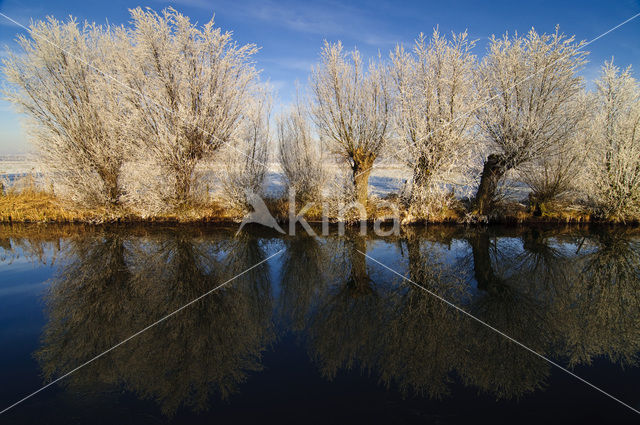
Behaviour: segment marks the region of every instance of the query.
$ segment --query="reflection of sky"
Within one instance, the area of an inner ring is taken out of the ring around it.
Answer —
[[[413,1],[401,3],[388,1],[368,2],[361,0],[350,3],[327,0],[313,2],[242,0],[186,0],[164,1],[153,0],[147,4],[156,9],[172,6],[200,23],[206,22],[215,11],[217,25],[232,32],[240,43],[256,43],[262,48],[256,58],[258,66],[279,94],[276,111],[289,102],[295,93],[295,82],[306,83],[310,68],[316,59],[323,40],[342,40],[347,48],[357,46],[367,57],[375,56],[379,50],[383,56],[397,43],[410,44],[419,32],[429,33],[437,24],[442,32],[469,30],[471,38],[478,39],[477,53],[482,56],[489,35],[517,31],[522,33],[534,26],[539,32],[551,32],[558,23],[562,31],[575,35],[579,39],[590,40],[640,11],[638,1],[610,3],[594,1],[580,2],[493,2],[489,5],[475,2],[458,2],[453,6],[441,1]],[[128,21],[128,9],[137,6],[139,2],[120,0],[101,2],[73,1],[60,2],[0,0],[0,11],[23,24],[51,15],[63,20],[70,14],[82,20],[122,24]],[[589,81],[595,78],[603,61],[614,56],[620,66],[639,65],[640,48],[637,44],[640,34],[640,18],[611,33],[589,46],[591,61],[582,73]],[[25,137],[14,114],[5,102],[0,101],[0,154],[26,151]],[[13,38],[21,29],[0,16],[0,44],[14,47]]]
[[[475,380],[461,385],[455,377],[451,383],[452,394],[441,400],[431,400],[427,397],[400,397],[394,388],[386,389],[377,379],[376,371],[342,368],[335,380],[328,380],[318,372],[318,364],[310,356],[306,330],[295,332],[286,327],[278,329],[278,339],[264,349],[264,354],[260,361],[265,370],[250,374],[227,404],[211,398],[211,410],[198,417],[209,422],[256,423],[255,415],[264,416],[258,419],[307,418],[324,419],[316,423],[333,422],[324,416],[345,418],[347,414],[365,415],[366,423],[378,423],[393,411],[392,417],[404,417],[408,412],[443,412],[442,417],[461,417],[459,423],[471,423],[475,414],[483,419],[493,416],[516,418],[534,411],[563,423],[606,414],[612,423],[623,423],[629,412],[568,374],[549,366],[550,376],[544,380],[544,388],[520,399],[496,401],[495,395],[482,393],[473,387]],[[57,240],[53,237],[43,244],[42,257],[36,256],[41,250],[33,249],[33,255],[27,247],[40,247],[38,239],[31,241],[25,236],[8,242],[11,232],[5,229],[0,252],[0,380],[0,409],[44,385],[39,367],[32,354],[42,346],[46,283],[56,270],[63,272],[63,266],[75,259],[57,252]],[[154,403],[143,401],[140,395],[124,394],[120,389],[104,384],[96,377],[95,398],[90,398],[85,392],[66,385],[70,380],[46,389],[12,411],[6,423],[31,423],[26,420],[47,415],[47,423],[69,423],[69,418],[98,419],[101,414],[111,423],[118,423],[124,418],[137,418],[136,423],[164,423]],[[475,229],[432,226],[424,232],[418,228],[414,229],[426,270],[433,270],[442,265],[452,273],[472,276],[473,270],[473,255],[470,242]],[[579,365],[574,369],[578,375],[636,405],[639,368],[633,367],[623,368],[606,358],[594,356],[592,364]],[[526,249],[522,242],[529,234],[516,237],[509,231],[503,233],[497,231],[490,234],[491,249],[498,252],[493,265],[499,277],[518,276],[520,258]],[[586,232],[560,233],[542,239],[532,238],[533,245],[558,250],[560,264],[574,257],[583,257],[601,243],[597,237],[591,238]],[[406,238],[380,239],[369,235],[366,240],[366,251],[368,255],[404,274],[408,272],[408,251]],[[183,243],[194,248],[206,257],[211,256],[223,262],[236,252],[228,247],[217,250],[219,238],[230,238],[233,233],[228,229],[218,232],[210,229],[190,238],[184,238]],[[123,234],[132,270],[145,265],[136,261],[136,255],[163,246],[169,251],[175,246],[161,237],[161,229],[156,232],[148,228],[148,235]],[[376,287],[376,297],[384,297],[387,293],[384,288],[395,287],[400,278],[372,261],[367,259],[368,273]],[[193,305],[165,321],[168,341],[175,340],[175,336],[189,327],[184,324],[192,313],[212,311]],[[258,242],[265,258],[287,245],[288,237],[262,237]],[[285,270],[282,263],[284,256],[276,256],[267,263],[271,284],[279,297],[279,280]],[[171,365],[197,372],[214,366],[190,358],[178,359]],[[341,245],[333,238],[328,246],[330,253],[349,258],[353,245]],[[115,363],[106,367],[126,380],[137,375],[122,364]],[[508,285],[519,294],[524,295],[529,281],[516,282],[512,278]],[[71,233],[60,241],[65,254],[75,252],[65,248],[71,240],[79,240],[83,235]],[[143,335],[116,350],[125,350],[150,342]],[[158,318],[142,309],[133,316],[146,318],[142,322],[151,322]],[[316,295],[313,300],[330,305],[341,301],[334,297],[323,298]],[[347,305],[366,301],[366,297],[357,296],[349,299]],[[386,323],[375,323],[370,332],[384,331]],[[164,365],[158,363],[157,374],[178,372],[174,369],[163,370]],[[464,324],[470,318],[459,316],[460,330],[470,330]],[[99,338],[108,337],[110,329],[98,327]],[[188,333],[183,339],[197,346],[199,340]],[[85,373],[90,374],[98,368],[98,362],[86,366]],[[456,345],[442,340],[441,350],[451,350]],[[197,418],[185,410],[176,420]],[[200,300],[201,304],[218,302],[220,298],[211,297]],[[70,329],[69,350],[74,348],[74,329]],[[132,289],[126,284],[121,287],[111,287],[107,292]],[[431,327],[425,322],[425,329],[447,328],[447,322]],[[628,299],[603,299],[610,306]],[[458,342],[463,345],[472,335],[462,333]],[[479,356],[478,363],[491,365],[492,359]],[[561,286],[541,287],[553,295]],[[177,280],[163,282],[181,284],[180,273],[173,273]],[[94,238],[95,247],[110,239]],[[482,355],[486,348],[468,345]],[[127,319],[120,321],[115,317],[117,326],[127,326]],[[74,306],[62,303],[61,307],[73,312]],[[222,334],[222,346],[232,335]],[[506,317],[518,313],[505,308]],[[156,375],[154,369],[147,377],[151,382]],[[154,298],[152,292],[142,292],[144,297]],[[569,317],[582,317],[576,309]],[[638,245],[631,246],[631,254],[637,253]],[[223,329],[229,324],[222,320],[218,328]],[[613,256],[610,264],[615,268],[617,256]],[[160,258],[171,255],[160,249]],[[103,257],[90,257],[92,261],[101,262]],[[133,280],[131,284],[145,286],[141,281]],[[269,303],[269,299],[259,298],[258,303]],[[321,244],[328,243],[328,239],[318,237]],[[119,311],[107,304],[106,311]],[[232,273],[239,272],[252,264],[247,264]],[[627,253],[632,262],[638,256]],[[505,377],[502,373],[495,376],[498,381]],[[317,288],[322,289],[325,282],[319,281]],[[289,252],[295,260],[299,252]],[[542,272],[549,263],[541,262]],[[428,315],[409,316],[429,319]],[[337,328],[335,335],[345,337]],[[295,290],[289,294],[295,302]],[[341,309],[329,310],[340,315]],[[496,355],[489,346],[486,352]],[[106,356],[102,360],[109,362],[112,357]],[[242,318],[241,312],[231,317]],[[513,354],[521,353],[517,346]],[[231,327],[235,332],[245,330]],[[575,250],[582,245],[578,256]],[[397,355],[404,355],[398,347]],[[627,343],[626,335],[620,342]],[[158,284],[159,294],[164,292]],[[393,344],[391,354],[396,355]],[[119,281],[109,281],[114,286]],[[43,236],[47,229],[41,228]]]
[[[47,287],[46,282],[52,275],[54,268],[34,261],[24,255],[18,247],[13,252],[7,252],[0,248],[0,348],[0,364],[8,366],[2,368],[2,381],[13,385],[0,385],[0,399],[4,404],[16,397],[16,390],[21,394],[29,392],[43,384],[40,377],[32,372],[38,367],[36,361],[31,357],[31,353],[38,347],[41,330],[45,322],[43,311],[43,306],[40,301]],[[50,251],[46,257],[51,258]]]

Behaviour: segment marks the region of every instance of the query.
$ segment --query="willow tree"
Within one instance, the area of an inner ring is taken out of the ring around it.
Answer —
[[[583,80],[575,73],[585,62],[586,53],[582,52],[583,42],[577,43],[573,37],[567,37],[556,28],[555,33],[539,35],[533,28],[524,38],[518,35],[511,37],[506,35],[498,39],[492,37],[488,52],[477,71],[477,88],[484,101],[476,113],[481,131],[489,147],[489,154],[485,160],[480,182],[475,199],[475,211],[480,214],[487,214],[499,183],[508,171],[547,155],[555,154],[562,150],[564,141],[573,133],[581,118],[580,108],[573,107],[583,89]]]
[[[314,134],[306,111],[301,103],[297,102],[289,111],[279,117],[277,125],[277,136],[279,159],[287,189],[295,193],[297,201],[303,205],[319,199],[321,195],[322,184],[326,176],[323,166],[320,144]]]
[[[622,71],[611,63],[605,63],[601,77],[597,82],[596,103],[597,110],[592,132],[593,148],[588,160],[588,181],[591,187],[589,194],[602,214],[611,218],[622,220],[640,217],[640,85],[632,76],[630,67]]]
[[[238,45],[232,38],[232,34],[215,27],[213,20],[200,27],[170,7],[159,14],[152,10],[132,9],[131,52],[124,52],[122,61],[128,69],[127,82],[134,90],[130,92],[130,102],[135,107],[138,120],[139,140],[168,179],[170,186],[169,197],[177,206],[190,202],[196,180],[194,174],[197,165],[224,145],[232,145],[243,137],[242,132],[245,127],[241,123],[247,112],[259,74],[252,63],[252,56],[258,51],[254,44]]]
[[[473,74],[477,58],[471,53],[475,43],[469,40],[466,33],[452,34],[450,39],[442,37],[436,28],[428,41],[422,33],[416,41],[413,50],[409,52],[399,45],[391,55],[391,73],[397,99],[395,107],[395,121],[401,142],[399,150],[406,165],[413,170],[412,189],[408,199],[411,204],[430,202],[441,193],[445,184],[454,182],[460,166],[468,165],[471,139],[469,130],[473,123],[472,111],[476,106],[476,97],[473,85]]]
[[[27,128],[45,171],[64,195],[87,206],[100,206],[113,207],[119,204],[123,193],[121,178],[122,166],[126,155],[129,137],[127,133],[129,111],[121,104],[120,87],[104,77],[116,73],[116,61],[114,53],[124,46],[118,30],[86,23],[80,25],[72,17],[66,24],[53,18],[33,23],[30,27],[30,37],[20,35],[17,40],[19,51],[10,53],[3,63],[3,70],[9,85],[4,91],[5,96],[26,118]]]
[[[368,194],[368,182],[371,169],[390,133],[391,109],[391,98],[386,74],[382,66],[372,61],[366,68],[358,51],[344,52],[341,42],[333,44],[326,41],[320,55],[320,62],[312,71],[310,82],[314,97],[312,115],[320,133],[326,140],[334,153],[346,161],[351,169],[356,201],[366,206]]]

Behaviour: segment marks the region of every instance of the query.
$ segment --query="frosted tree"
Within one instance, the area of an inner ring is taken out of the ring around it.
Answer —
[[[547,155],[556,154],[562,150],[567,137],[573,133],[581,118],[579,110],[570,106],[583,90],[583,80],[575,73],[585,62],[585,53],[580,50],[584,44],[575,42],[573,37],[567,37],[556,29],[555,33],[539,35],[532,28],[525,38],[517,35],[510,37],[506,35],[499,39],[492,37],[488,52],[477,71],[477,87],[483,101],[476,113],[480,129],[488,146],[489,154],[486,158],[475,200],[474,210],[479,214],[486,215],[499,184],[506,172]]]
[[[442,37],[436,28],[428,41],[422,33],[416,41],[413,50],[409,52],[399,45],[391,55],[391,73],[396,95],[395,112],[395,121],[401,144],[399,148],[402,160],[413,170],[412,185],[409,202],[415,206],[432,203],[435,198],[440,198],[445,187],[457,181],[460,168],[470,164],[470,127],[474,124],[473,111],[476,106],[476,97],[473,85],[473,75],[476,59],[472,52],[475,43],[469,40],[466,33],[452,34],[450,39]]]
[[[640,217],[640,84],[633,78],[630,67],[622,71],[610,62],[604,64],[600,79],[596,82],[597,88],[596,98],[597,112],[596,118],[593,122],[593,152],[589,155],[588,170],[589,193],[602,215],[610,219],[623,220]]]
[[[261,94],[253,97],[247,105],[245,115],[239,123],[238,140],[235,145],[225,147],[221,156],[218,160],[220,176],[224,196],[231,206],[243,212],[247,212],[251,208],[247,198],[255,194],[263,197],[269,150],[270,134],[271,98],[265,87]]]
[[[368,195],[368,179],[374,163],[389,136],[391,128],[391,98],[387,76],[382,66],[372,62],[366,68],[358,51],[345,53],[340,42],[333,44],[326,42],[320,54],[320,62],[312,71],[310,82],[314,100],[311,111],[319,132],[333,153],[347,162],[351,170],[356,199],[360,203],[366,206]]]
[[[131,32],[132,52],[123,52],[122,62],[127,68],[127,83],[134,89],[129,100],[135,108],[138,121],[139,140],[168,178],[171,186],[170,199],[176,206],[189,204],[197,182],[194,173],[196,166],[223,146],[242,140],[243,121],[256,88],[258,73],[252,62],[252,56],[258,51],[254,44],[239,46],[232,38],[232,34],[215,27],[213,20],[200,27],[190,22],[189,18],[170,8],[159,13],[138,8],[131,11],[133,28]]]
[[[282,169],[287,189],[295,192],[297,201],[304,205],[309,202],[315,201],[320,198],[322,185],[326,177],[326,173],[323,166],[319,140],[315,136],[305,109],[299,100],[288,111],[279,117],[277,125],[277,134],[279,161]]]
[[[521,166],[516,177],[531,189],[529,196],[530,207],[534,215],[542,215],[556,204],[569,202],[583,190],[584,165],[589,155],[591,146],[587,134],[587,119],[593,115],[581,108],[585,115],[584,125],[577,128],[574,134],[568,138],[560,152],[544,156]]]
[[[102,73],[112,74],[116,72],[116,58],[113,53],[127,46],[123,44],[122,30],[85,23],[81,25],[71,18],[66,24],[53,18],[31,24],[31,38],[19,36],[17,40],[20,52],[10,54],[3,62],[3,70],[10,85],[4,91],[5,96],[26,116],[27,129],[36,148],[45,171],[63,195],[86,206],[116,207],[121,201],[122,192],[121,171],[129,145],[128,122],[130,111],[122,104],[120,87],[107,79]]]

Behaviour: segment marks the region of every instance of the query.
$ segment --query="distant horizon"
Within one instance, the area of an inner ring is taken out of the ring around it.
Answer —
[[[297,2],[223,1],[214,3],[202,0],[151,1],[147,4],[118,0],[103,4],[75,1],[62,2],[51,5],[41,1],[0,0],[0,12],[25,25],[31,20],[40,20],[49,15],[65,21],[70,15],[81,21],[117,24],[126,24],[129,20],[128,9],[148,6],[158,11],[171,6],[200,24],[206,23],[215,12],[216,26],[233,33],[234,38],[239,44],[256,43],[261,49],[255,58],[257,67],[262,70],[262,80],[269,81],[277,92],[274,114],[291,103],[296,91],[296,82],[305,87],[310,68],[316,62],[323,40],[335,41],[341,40],[347,49],[358,48],[366,58],[380,54],[385,57],[396,44],[411,45],[420,32],[429,35],[437,25],[443,35],[467,30],[470,38],[479,40],[474,52],[479,58],[483,57],[490,36],[516,32],[525,34],[532,26],[539,32],[552,32],[557,24],[563,33],[575,36],[577,40],[591,40],[640,11],[640,1],[630,1],[612,5],[599,2],[584,2],[568,4],[547,1],[524,5],[501,2],[486,6],[462,2],[453,7],[439,3],[405,2],[402,6],[385,1],[371,5],[359,1],[347,5],[329,0],[302,4]],[[640,46],[633,41],[640,39],[640,18],[598,39],[585,50],[590,52],[587,63],[580,73],[584,77],[588,88],[592,89],[604,61],[614,58],[614,63],[621,68],[632,65],[636,79],[640,76]],[[32,149],[20,124],[20,118],[6,101],[0,99],[0,155],[26,155]],[[0,43],[15,50],[15,37],[26,32],[0,15]]]

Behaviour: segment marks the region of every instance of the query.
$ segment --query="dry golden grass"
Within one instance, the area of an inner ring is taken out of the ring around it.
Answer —
[[[19,191],[11,190],[0,196],[0,223],[56,222],[62,223],[156,222],[199,223],[233,223],[241,221],[244,215],[241,211],[230,208],[219,200],[186,207],[167,213],[151,217],[143,217],[122,209],[86,209],[62,200],[51,193],[31,187]],[[603,222],[616,222],[612,220],[594,219],[590,211],[581,207],[569,205],[555,205],[544,210],[541,214],[536,216],[522,204],[514,203],[502,203],[490,220],[496,223],[586,223],[594,221]],[[367,205],[367,217],[370,222],[387,219],[395,214],[389,203],[398,205],[401,220],[405,224],[428,223],[462,223],[465,219],[466,210],[463,205],[457,203],[432,215],[427,219],[410,217],[394,199],[386,199],[372,198]],[[289,215],[289,201],[285,198],[268,198],[265,202],[273,216],[280,222],[287,222]],[[322,207],[316,204],[303,215],[309,223],[322,221]],[[346,219],[355,222],[359,217],[355,208]],[[626,224],[637,224],[638,220],[629,219]],[[330,214],[329,219],[337,222],[335,214]],[[296,213],[301,209],[297,205]]]
[[[5,222],[58,222],[93,221],[103,215],[105,211],[92,211],[79,209],[70,205],[64,205],[61,201],[51,194],[41,191],[31,189],[27,189],[20,192],[9,191],[5,196],[0,196],[0,221]]]
[[[49,192],[38,189],[33,186],[28,186],[20,190],[9,189],[4,195],[0,194],[0,223],[43,223],[47,222],[70,223],[145,222],[229,222],[236,221],[242,218],[242,213],[224,207],[217,202],[186,207],[172,212],[151,217],[142,217],[123,208],[85,208],[59,198]]]

